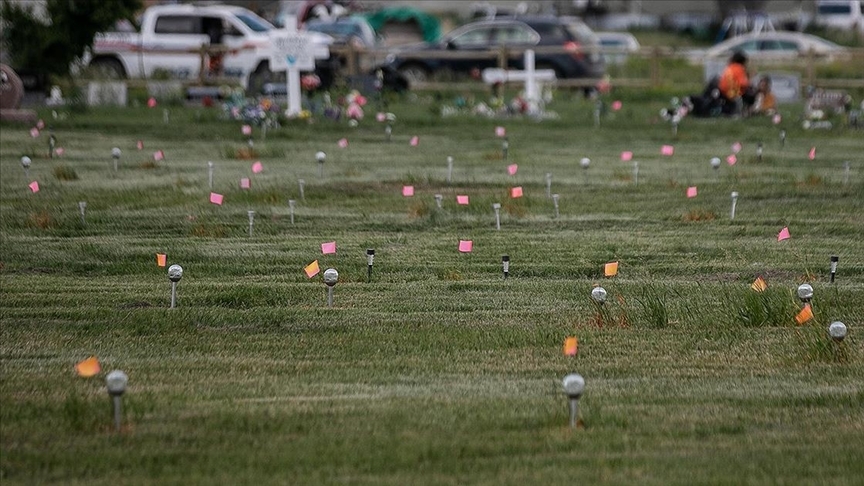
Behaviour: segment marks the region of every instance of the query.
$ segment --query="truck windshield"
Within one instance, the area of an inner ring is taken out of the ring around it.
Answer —
[[[244,13],[239,13],[241,14],[237,14],[237,18],[243,22],[247,26],[252,30],[256,32],[265,32],[273,29],[273,26],[263,19],[262,18]]]

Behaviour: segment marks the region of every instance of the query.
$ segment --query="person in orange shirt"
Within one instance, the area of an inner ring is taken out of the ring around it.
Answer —
[[[754,100],[754,95],[750,89],[749,76],[746,69],[747,57],[741,52],[735,52],[732,56],[727,66],[720,77],[718,87],[722,96],[734,107],[733,110],[723,110],[729,113],[736,114],[742,114],[744,109],[752,105]]]

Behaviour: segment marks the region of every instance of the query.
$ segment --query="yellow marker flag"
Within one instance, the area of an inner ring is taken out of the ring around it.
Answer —
[[[607,277],[615,276],[618,272],[618,262],[617,261],[613,262],[609,262],[604,265],[604,275]]]
[[[303,268],[308,278],[311,278],[318,274],[320,271],[318,260],[316,260]]]
[[[75,365],[75,369],[79,376],[87,378],[94,376],[100,372],[101,368],[97,358],[93,356],[80,362]]]
[[[805,304],[804,308],[796,315],[795,319],[798,325],[802,325],[813,318],[812,310],[809,304]]]
[[[751,287],[754,291],[758,292],[762,292],[766,290],[767,288],[767,284],[764,279],[760,276],[756,278],[756,280],[752,283]]]
[[[157,265],[160,267],[165,267],[167,263],[167,255],[165,254],[158,254],[157,252],[156,257],[157,261]]]
[[[569,356],[575,356],[578,352],[578,339],[575,337],[566,337],[564,344],[564,355]]]

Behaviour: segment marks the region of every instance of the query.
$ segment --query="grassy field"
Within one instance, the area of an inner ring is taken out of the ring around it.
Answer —
[[[264,137],[256,127],[253,159],[238,159],[247,147],[238,122],[223,120],[218,109],[171,107],[167,124],[160,107],[43,114],[66,153],[60,158],[47,158],[47,130],[35,139],[21,126],[3,125],[0,134],[0,354],[2,358],[0,476],[4,485],[44,483],[73,484],[860,484],[864,475],[864,367],[859,329],[864,320],[864,131],[804,131],[792,106],[779,126],[766,119],[685,120],[676,136],[657,115],[668,99],[635,93],[616,93],[624,107],[593,126],[593,102],[562,93],[550,106],[560,118],[542,121],[434,115],[450,95],[394,98],[388,108],[398,116],[390,143],[372,115],[352,129],[343,121],[290,122]],[[104,375],[118,368],[129,374],[122,432],[114,433]],[[574,371],[587,380],[579,411],[585,427],[571,431],[560,378]],[[315,260],[340,272],[332,309],[320,276],[308,279],[302,267]],[[798,327],[796,287],[804,281],[814,285],[814,319]],[[185,269],[174,311],[166,271],[156,265],[156,252]],[[103,372],[91,380],[76,376],[73,365],[92,354],[101,360]],[[827,338],[828,323],[845,321],[851,334],[840,346]],[[214,191],[225,195],[223,206],[209,204],[207,160],[215,163]],[[506,126],[511,147],[505,161],[493,128]],[[588,297],[598,283],[611,297],[601,310]],[[561,201],[558,219],[546,191],[546,173]],[[579,356],[562,355],[565,337],[578,336]],[[377,250],[371,283],[366,281],[366,248]],[[637,185],[632,163],[619,160],[621,151],[632,151],[640,166]],[[840,256],[836,284],[828,281],[830,255]],[[327,151],[324,178],[318,178],[314,153]],[[113,146],[123,149],[119,172],[113,172],[110,154]],[[602,265],[619,260],[620,274],[605,279]],[[743,146],[734,167],[725,162],[735,141]],[[29,180],[18,163],[22,154],[34,158]],[[321,255],[321,242],[337,241],[336,255]],[[760,274],[769,285],[763,294],[749,288]],[[458,253],[458,240],[473,240],[473,253]],[[739,192],[736,218],[730,221],[731,191]],[[501,257],[511,257],[510,278],[502,279]],[[496,230],[492,203],[501,203],[501,230]],[[447,182],[447,155],[454,157],[452,183]],[[513,186],[524,187],[524,198],[508,198]],[[248,235],[248,210],[256,211],[253,234]],[[792,238],[778,243],[776,234],[786,226]],[[400,194],[408,183],[417,190],[411,199]],[[250,191],[238,188],[242,177],[252,178]],[[665,144],[674,145],[673,157],[659,155]],[[461,193],[471,198],[468,207],[455,204]],[[298,200],[293,224],[287,200]],[[265,167],[258,175],[249,170],[256,159]],[[300,199],[297,179],[305,179],[305,199]],[[725,160],[716,171],[708,163],[715,156]],[[155,150],[164,150],[166,160],[153,163]],[[84,223],[77,202],[87,201]]]

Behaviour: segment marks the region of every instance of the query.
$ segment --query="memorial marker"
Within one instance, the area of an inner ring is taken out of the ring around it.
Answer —
[[[168,269],[168,277],[171,282],[171,303],[170,308],[173,309],[176,307],[176,290],[177,284],[181,279],[183,275],[183,270],[181,266],[176,264],[172,264]]]
[[[584,378],[581,375],[573,373],[564,377],[562,383],[563,389],[569,400],[569,404],[570,418],[569,423],[571,428],[576,428],[578,424],[578,403],[583,393],[585,384]]]
[[[329,268],[324,271],[323,278],[324,282],[327,286],[328,290],[327,299],[328,307],[333,307],[333,297],[334,287],[338,280],[338,273],[334,268]]]
[[[128,382],[128,377],[123,371],[117,370],[112,370],[106,377],[106,384],[107,390],[112,399],[113,405],[113,412],[115,431],[120,433],[122,418],[122,396],[126,389]]]

